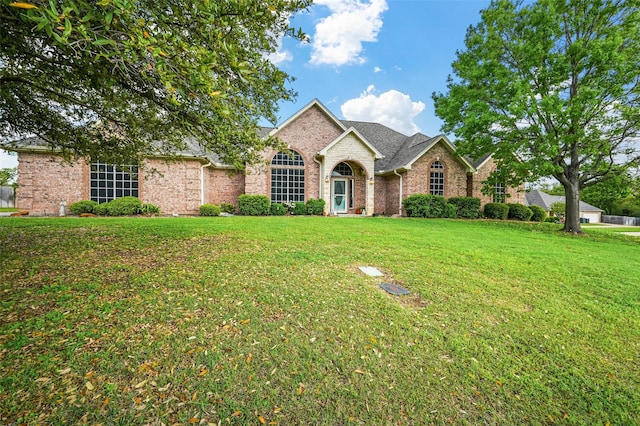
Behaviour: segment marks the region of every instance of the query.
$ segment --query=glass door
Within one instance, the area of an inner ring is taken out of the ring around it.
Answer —
[[[332,187],[332,209],[334,213],[347,213],[347,179],[334,179]]]

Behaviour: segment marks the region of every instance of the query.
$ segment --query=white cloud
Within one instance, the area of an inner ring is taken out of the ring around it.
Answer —
[[[422,112],[426,106],[422,101],[415,102],[411,100],[410,96],[402,93],[396,90],[390,90],[381,94],[376,97],[374,85],[370,85],[358,98],[352,99],[344,103],[341,107],[341,111],[346,120],[350,120],[376,122],[387,126],[395,130],[408,135],[412,135],[420,131],[419,127],[413,122],[414,118]]]
[[[272,63],[275,65],[279,65],[285,62],[290,62],[293,58],[293,57],[290,51],[286,50],[282,50],[281,46],[277,51],[268,55],[267,59]]]
[[[364,63],[366,59],[361,56],[363,49],[362,42],[375,42],[383,23],[381,17],[382,13],[388,9],[386,0],[373,0],[363,3],[359,0],[315,0],[313,4],[328,7],[331,14],[317,23],[315,29],[315,34],[312,38],[312,45],[311,64],[343,65]]]
[[[375,72],[373,73],[379,73],[383,71],[382,68],[376,66],[373,71]]]

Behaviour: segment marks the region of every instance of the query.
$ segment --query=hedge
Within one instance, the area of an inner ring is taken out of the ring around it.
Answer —
[[[94,208],[99,204],[95,201],[89,200],[83,200],[74,203],[69,206],[69,210],[73,213],[77,215],[88,213],[94,213]]]
[[[487,203],[484,207],[484,215],[486,218],[503,220],[507,219],[509,211],[509,205],[502,203]]]
[[[270,205],[271,203],[269,197],[262,195],[253,195],[243,194],[238,197],[238,209],[242,215],[253,216],[265,216],[269,215],[270,211]]]
[[[440,196],[425,194],[415,194],[403,199],[403,205],[407,216],[412,217],[434,218],[443,217],[445,216],[445,207],[447,204],[444,197]]]
[[[325,204],[325,200],[321,199],[315,199],[311,198],[307,200],[306,205],[306,214],[311,215],[322,215],[324,211]]]
[[[547,214],[545,210],[541,207],[536,205],[530,205],[529,207],[533,213],[530,219],[532,221],[539,222],[543,222],[547,216]]]
[[[272,203],[270,209],[270,214],[273,216],[282,216],[286,214],[287,213],[287,209],[286,208],[283,204],[279,203]]]
[[[219,216],[221,210],[219,209],[221,208],[216,205],[207,203],[200,206],[199,211],[200,216]]]
[[[474,219],[480,217],[480,212],[481,202],[479,198],[473,197],[452,197],[447,200],[447,203],[454,206],[456,209],[456,217],[461,218],[470,219]]]
[[[508,219],[524,221],[528,221],[531,217],[533,215],[533,211],[528,207],[522,204],[511,203],[507,204],[508,208]]]

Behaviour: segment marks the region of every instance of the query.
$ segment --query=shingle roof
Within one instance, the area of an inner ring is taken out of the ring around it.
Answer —
[[[557,202],[565,203],[566,198],[564,196],[560,196],[550,195],[546,193],[539,190],[533,190],[529,192],[525,193],[526,205],[537,205],[541,207],[547,211],[551,211],[551,205]],[[602,212],[602,210],[585,202],[580,201],[580,211],[587,212],[587,211],[596,212]]]
[[[384,155],[383,159],[376,161],[376,171],[381,170],[389,170],[388,164],[390,164],[397,153],[403,146],[406,142],[407,136],[378,123],[342,120],[342,123],[347,127],[353,127],[373,145],[378,151]]]

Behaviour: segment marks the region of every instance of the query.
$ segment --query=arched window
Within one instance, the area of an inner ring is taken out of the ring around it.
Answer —
[[[293,202],[305,202],[305,176],[304,161],[298,152],[292,150],[289,152],[280,152],[274,156],[271,162],[271,201],[276,203]]]
[[[353,176],[353,171],[350,165],[344,162],[342,162],[335,166],[335,167],[332,172],[332,176]]]
[[[440,161],[436,161],[431,164],[430,170],[429,189],[431,195],[435,195],[444,196],[444,165]]]

